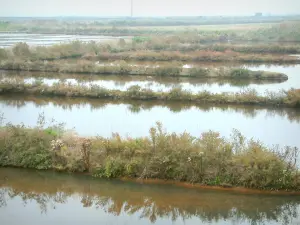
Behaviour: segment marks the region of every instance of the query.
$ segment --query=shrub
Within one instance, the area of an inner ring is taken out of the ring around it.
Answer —
[[[237,68],[239,69],[232,69],[230,73],[230,76],[236,78],[244,78],[249,77],[251,71],[247,69],[241,68]]]
[[[50,142],[53,137],[52,135],[47,133],[42,130],[36,129],[32,130],[28,130],[23,126],[18,126],[8,125],[3,132],[5,132],[6,136],[1,138],[0,163],[1,166],[14,166],[27,168],[46,169],[50,169],[52,166],[52,158],[50,150]]]
[[[19,42],[21,43],[18,43],[14,46],[12,50],[15,56],[22,58],[29,57],[31,54],[28,44],[24,42]]]
[[[136,36],[132,38],[132,41],[135,43],[141,43],[149,41],[151,39],[148,37],[140,36]]]
[[[286,92],[285,91],[286,97],[286,102],[291,105],[295,107],[300,107],[300,89],[292,89],[290,90]]]
[[[110,139],[101,137],[87,139],[79,137],[73,134],[64,133],[60,135],[53,135],[49,128],[43,129],[39,126],[35,128],[27,128],[23,126],[8,125],[0,129],[0,166],[13,166],[40,169],[54,169],[62,171],[90,171],[93,176],[107,178],[117,178],[127,176],[145,178],[154,178],[184,181],[209,185],[229,185],[263,189],[300,190],[300,179],[297,167],[297,159],[298,149],[289,147],[279,150],[267,148],[259,142],[252,140],[248,141],[238,131],[234,132],[233,137],[229,140],[221,137],[219,133],[211,131],[204,133],[199,137],[194,137],[186,132],[181,134],[167,133],[160,122],[155,127],[151,128],[148,137],[134,139],[129,137],[124,139],[115,133]]]
[[[8,54],[6,50],[4,48],[0,48],[0,60],[4,60],[8,58]]]

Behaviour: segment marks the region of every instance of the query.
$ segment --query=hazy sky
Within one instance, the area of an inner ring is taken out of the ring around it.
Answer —
[[[292,14],[300,13],[300,0],[179,0],[134,0],[134,16],[165,16],[184,15],[188,16],[201,15],[241,15],[246,14],[251,15],[256,12],[259,12],[275,14]],[[0,0],[0,16],[126,16],[130,15],[130,0]]]

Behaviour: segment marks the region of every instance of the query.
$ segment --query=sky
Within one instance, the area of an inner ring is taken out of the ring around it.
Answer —
[[[133,0],[134,16],[198,16],[221,15],[252,15],[256,12],[262,12],[265,14],[300,14],[300,0],[179,0]],[[101,17],[110,16],[130,16],[130,4],[131,0],[0,0],[0,17],[11,16],[97,16]]]

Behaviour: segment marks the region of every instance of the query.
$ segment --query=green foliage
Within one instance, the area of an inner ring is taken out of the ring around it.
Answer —
[[[151,39],[148,37],[140,36],[136,36],[132,38],[132,41],[136,43],[143,43],[148,41]]]
[[[59,136],[53,135],[51,128],[44,129],[39,128],[29,129],[23,126],[16,126],[8,125],[0,130],[0,166],[11,166],[41,169],[53,169],[61,171],[90,171],[93,176],[104,178],[134,177],[143,178],[157,178],[162,179],[184,181],[209,185],[216,185],[239,186],[263,189],[300,190],[300,177],[296,166],[298,149],[288,147],[278,150],[267,148],[260,143],[252,140],[248,141],[237,130],[233,134],[232,139],[228,140],[221,137],[219,133],[210,131],[204,133],[199,137],[194,137],[187,133],[178,134],[166,132],[161,123],[151,128],[148,137],[134,139],[130,138],[123,139],[116,133],[110,138],[101,137],[88,139],[82,138],[68,134],[63,134]]]
[[[6,50],[4,48],[0,48],[0,60],[3,60],[8,58],[8,54]]]
[[[29,48],[28,44],[24,42],[20,42],[15,45],[14,46],[12,50],[15,56],[22,58],[29,57],[31,53]]]
[[[44,131],[38,129],[32,130],[28,130],[21,126],[16,126],[8,125],[3,132],[4,132],[8,135],[6,137],[2,137],[0,141],[1,145],[0,156],[0,165],[5,166],[12,166],[28,168],[45,169],[51,168],[52,160],[50,149],[50,145],[51,135],[46,134]]]
[[[53,129],[54,128],[48,128],[44,130],[45,133],[54,137],[56,137],[60,134],[59,133],[58,131]]]
[[[93,176],[103,178],[116,178],[121,177],[125,175],[125,167],[124,163],[120,158],[116,158],[108,157],[106,160],[105,164],[103,167],[97,168],[93,171]]]
[[[243,68],[239,68],[237,69],[232,69],[230,73],[230,77],[231,76],[235,78],[245,78],[250,76],[251,72],[250,70]]]

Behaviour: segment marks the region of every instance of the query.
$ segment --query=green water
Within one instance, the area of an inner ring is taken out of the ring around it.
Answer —
[[[83,175],[72,175],[50,172],[14,169],[0,168],[0,211],[1,225],[54,224],[58,225],[63,224],[126,224],[130,225],[141,224],[187,224],[240,224],[244,225],[249,224],[300,224],[300,196],[286,196],[254,194],[239,194],[235,192],[228,192],[176,187],[171,185],[157,184],[149,185],[123,181],[94,179]]]

